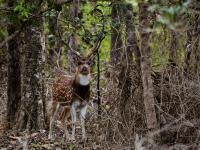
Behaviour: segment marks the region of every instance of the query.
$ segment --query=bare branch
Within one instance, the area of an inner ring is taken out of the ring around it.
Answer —
[[[71,36],[69,39],[69,44],[68,45],[71,51],[72,52],[78,56],[81,57],[79,52],[78,52],[75,50],[74,49],[72,46],[74,41],[73,40]]]
[[[56,3],[56,4],[61,5],[63,4],[72,2],[72,0],[57,0]]]
[[[18,35],[19,31],[18,30],[16,31],[5,39],[5,40],[0,43],[0,48],[2,48],[8,41],[12,39]]]
[[[98,39],[97,41],[91,49],[89,50],[90,52],[87,57],[88,58],[89,58],[96,55],[101,44],[101,43],[105,37],[106,36],[103,37]]]

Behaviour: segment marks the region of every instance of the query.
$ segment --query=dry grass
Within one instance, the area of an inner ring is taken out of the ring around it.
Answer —
[[[131,77],[133,85],[131,86],[132,92],[130,97],[127,101],[125,107],[124,116],[121,115],[120,108],[120,102],[121,98],[120,95],[121,91],[118,87],[118,83],[111,80],[106,81],[108,87],[104,89],[105,95],[107,92],[107,106],[103,108],[103,112],[99,124],[96,135],[101,137],[100,145],[109,149],[113,149],[113,146],[122,149],[161,149],[199,149],[198,145],[200,141],[200,132],[199,128],[200,124],[200,81],[196,78],[189,79],[184,77],[181,69],[176,68],[172,70],[171,71],[168,67],[161,72],[155,72],[153,76],[154,82],[154,93],[156,100],[156,105],[157,117],[161,128],[156,131],[148,132],[145,121],[145,113],[143,104],[141,84],[135,72],[132,72]],[[162,136],[160,139],[158,135]],[[89,122],[92,124],[93,121]]]

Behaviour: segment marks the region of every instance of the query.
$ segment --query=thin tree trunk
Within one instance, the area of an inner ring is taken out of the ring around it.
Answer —
[[[59,53],[58,40],[59,42],[58,37],[57,22],[58,14],[59,14],[56,10],[53,15],[49,16],[48,20],[49,28],[49,35],[51,35],[51,36],[48,41],[49,41],[49,49],[48,47],[49,55],[49,62],[52,67],[56,66],[56,62],[57,60],[59,66],[59,58],[56,58],[56,53]],[[50,0],[48,0],[48,7],[51,8],[53,4],[54,6],[55,4],[55,2],[53,2]]]
[[[178,64],[178,33],[176,31],[172,30],[171,31],[171,44],[169,54],[169,62],[171,67],[173,68],[177,66]]]
[[[119,1],[117,4],[113,2],[112,6],[111,19],[112,24],[111,29],[111,42],[110,59],[110,63],[113,67],[114,66],[120,63],[121,59],[122,52],[123,46],[122,36],[120,35],[122,35],[121,26],[121,22],[122,20],[120,12],[121,13],[122,13],[121,4],[119,4]]]
[[[7,106],[7,116],[8,128],[12,128],[16,123],[17,120],[16,120],[19,109],[20,104],[21,100],[21,64],[20,60],[21,56],[20,49],[20,39],[16,37],[15,37],[10,40],[9,40],[7,45],[8,55],[8,80],[7,87],[8,85],[7,92],[8,97]],[[17,28],[17,26],[12,24],[9,24],[7,28],[8,34],[11,35],[16,32]],[[15,2],[14,0],[7,0],[7,6],[9,7],[13,7]]]
[[[191,29],[187,31],[187,39],[185,48],[185,52],[184,65],[184,75],[187,79],[190,73],[190,67],[191,59],[192,45],[192,31]],[[190,28],[192,27],[190,26],[189,26]]]
[[[194,44],[193,51],[193,61],[194,59],[192,66],[193,64],[193,69],[194,73],[198,76],[200,76],[200,64],[199,66],[200,62],[200,15],[198,14],[195,15],[194,26],[194,33],[193,40]]]
[[[138,73],[140,74],[141,69],[140,64],[140,60],[141,56],[140,51],[138,44],[137,38],[136,36],[134,23],[133,16],[133,8],[131,4],[127,4],[126,21],[126,45],[127,53],[131,53],[131,55],[128,55],[129,59],[129,62],[131,62],[133,58],[132,59],[133,55],[132,57],[132,52],[134,53],[135,59],[136,64]]]
[[[151,75],[151,60],[150,51],[151,53],[150,44],[150,33],[146,30],[149,26],[150,25],[148,15],[151,12],[148,12],[148,7],[147,3],[140,3],[139,6],[139,15],[140,27],[141,45],[141,68],[143,87],[143,92],[145,108],[146,116],[147,128],[150,129],[154,130],[158,128],[158,122],[156,116],[155,105],[155,101],[153,91],[153,85]]]
[[[132,91],[132,85],[131,72],[131,68],[133,65],[133,54],[134,48],[137,48],[136,51],[140,49],[134,44],[138,44],[136,42],[134,30],[133,17],[133,11],[132,4],[127,4],[126,7],[126,13],[125,11],[126,19],[125,17],[126,25],[126,41],[125,46],[126,48],[123,54],[121,65],[121,68],[119,76],[119,87],[122,91],[120,97],[120,108],[119,108],[122,119],[123,124],[127,124],[133,118],[129,118],[129,112],[125,111],[128,110],[130,109],[125,106],[127,106],[127,102],[130,100]],[[138,65],[141,63],[139,62],[140,63],[136,65]],[[138,63],[137,61],[136,63]]]
[[[185,58],[184,63],[185,61],[184,70],[184,74],[187,78],[190,74],[191,76],[189,77],[199,76],[200,74],[200,66],[199,68],[200,60],[200,35],[199,37],[200,33],[200,16],[199,14],[195,14],[194,16],[193,14],[193,18],[192,22],[189,27],[190,28],[187,32],[187,38],[186,45]]]
[[[120,86],[118,85],[119,81],[118,83],[120,77],[118,76],[118,72],[121,72],[121,70],[119,70],[119,68],[121,64],[121,58],[123,50],[122,31],[121,23],[122,19],[122,14],[123,12],[121,6],[121,1],[116,3],[113,1],[112,5],[111,18],[111,39],[110,56],[110,60],[109,62],[112,67],[113,68],[108,68],[108,78],[110,78],[111,83],[110,81],[107,85],[107,89],[113,91],[113,86],[115,86],[115,91],[119,91]],[[120,106],[118,106],[119,108],[117,109],[119,109],[117,113],[118,113],[119,117],[122,117],[123,111],[120,111]],[[108,138],[114,136],[111,134],[113,134],[112,130],[109,130],[108,135],[107,133]],[[109,128],[113,127],[112,126],[112,124],[110,121],[108,127]],[[119,124],[119,128],[123,128],[121,124]],[[120,98],[119,96],[119,100],[120,102]],[[113,98],[112,96],[111,98]]]
[[[75,35],[77,26],[76,19],[78,17],[79,9],[79,0],[73,0],[73,4],[71,10],[70,17],[70,21],[71,19],[72,25],[74,30],[72,35],[68,38],[71,38],[68,40],[72,41],[72,45],[71,45],[73,49],[76,49],[76,40]],[[73,55],[69,49],[68,51],[68,60],[70,72],[75,72],[75,65],[73,61],[73,56],[71,55]]]

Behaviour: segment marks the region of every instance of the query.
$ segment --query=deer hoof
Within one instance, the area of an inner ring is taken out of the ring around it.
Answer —
[[[49,134],[48,137],[49,140],[53,140],[54,138],[52,134]]]
[[[82,137],[79,143],[79,144],[83,144],[88,142],[88,139],[86,137]]]
[[[70,141],[75,141],[75,137],[73,135],[70,139]]]
[[[69,136],[65,136],[67,137],[65,138],[67,142],[71,141],[71,138]]]

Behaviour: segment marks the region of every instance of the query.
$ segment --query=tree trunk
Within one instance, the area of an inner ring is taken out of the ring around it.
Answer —
[[[120,63],[121,59],[122,52],[123,46],[122,36],[121,25],[122,18],[121,18],[122,16],[121,15],[122,11],[121,4],[119,4],[119,1],[117,4],[113,2],[112,6],[111,19],[112,24],[111,29],[111,44],[110,59],[110,63],[113,67],[114,66]]]
[[[57,21],[59,12],[55,11],[53,15],[49,16],[48,20],[49,28],[49,35],[50,35],[52,36],[48,39],[49,43],[49,49],[48,47],[49,55],[49,62],[52,68],[57,65],[60,65],[59,64],[59,58],[56,58],[56,53],[59,53],[60,49],[58,46],[59,44],[58,45],[59,38],[58,38]],[[48,7],[50,8],[53,6],[51,5],[56,5],[52,1],[48,0]],[[56,63],[57,60],[57,64]]]
[[[200,15],[198,14],[195,15],[194,24],[194,33],[193,40],[194,44],[193,51],[193,62],[192,67],[193,65],[193,70],[194,74],[196,74],[199,78],[200,74],[200,64],[199,66],[200,62]]]
[[[133,31],[132,17],[133,17],[132,12],[132,6],[130,3],[127,7],[125,14],[126,16],[126,43],[125,47],[126,47],[123,53],[122,58],[120,65],[120,73],[118,79],[119,77],[119,89],[121,90],[120,101],[119,109],[122,120],[122,124],[129,124],[129,123],[131,120],[131,118],[129,118],[129,111],[125,111],[130,109],[130,107],[127,107],[127,104],[131,98],[132,89],[131,70],[130,71],[132,64],[133,66],[133,47],[132,43],[134,40],[132,36]],[[120,127],[122,131],[122,129],[124,128]],[[127,134],[127,132],[124,133]]]
[[[20,60],[21,56],[20,49],[20,39],[16,37],[15,37],[10,40],[9,40],[7,45],[8,57],[8,78],[7,87],[8,85],[7,92],[8,97],[7,106],[7,116],[8,128],[12,128],[16,123],[17,120],[16,120],[19,109],[20,104],[21,100],[21,64]],[[9,24],[7,28],[8,34],[9,35],[11,35],[17,31],[17,26],[13,24]],[[7,0],[7,6],[9,7],[13,7],[15,2],[14,0]]]
[[[192,45],[192,34],[191,25],[188,27],[191,28],[187,30],[187,39],[185,48],[185,52],[184,65],[184,75],[187,79],[190,73],[190,67],[191,59]]]
[[[117,91],[121,91],[122,86],[119,85],[119,80],[121,80],[119,76],[122,71],[121,70],[121,58],[123,50],[122,32],[121,28],[122,30],[121,24],[123,12],[122,9],[122,2],[120,1],[119,0],[116,4],[113,0],[112,6],[111,17],[111,36],[110,59],[110,63],[109,61],[111,67],[108,68],[108,74],[109,82],[107,85],[108,94],[109,92],[114,93]],[[123,112],[125,111],[121,111],[120,107],[124,107],[122,106],[121,106],[117,103],[121,103],[121,93],[116,93],[119,94],[120,94],[115,103],[116,103],[117,110],[116,114],[120,117],[119,119],[120,121],[123,120]],[[108,137],[112,137],[113,135],[112,129],[111,131],[110,129],[107,135]],[[114,95],[112,95],[110,99],[114,102],[116,99]],[[112,124],[113,123],[109,122],[108,128],[112,128]],[[118,124],[121,131],[123,129],[123,127],[120,123]]]
[[[132,52],[134,53],[136,65],[138,73],[139,75],[141,70],[140,67],[140,60],[141,56],[140,51],[138,44],[137,38],[136,36],[134,23],[133,16],[133,9],[131,4],[127,4],[126,21],[126,45],[127,53],[131,54],[127,56],[129,57],[129,62],[131,62],[133,58],[132,57]]]
[[[74,30],[72,34],[69,38],[71,38],[68,40],[72,41],[72,48],[76,50],[76,40],[75,35],[77,26],[76,19],[78,17],[79,9],[79,0],[73,0],[73,4],[71,10],[70,17],[71,23],[72,21],[73,30]],[[68,48],[68,60],[70,72],[75,72],[75,65],[73,61],[74,61],[73,58],[71,51]]]
[[[43,29],[43,22],[42,18],[36,18],[38,19],[34,19],[34,25],[31,25],[25,28],[25,36],[26,42],[24,48],[23,75],[23,80],[22,78],[23,83],[22,88],[22,99],[21,112],[20,112],[18,128],[22,130],[26,129],[30,131],[30,130],[35,129],[44,129],[46,124],[46,110],[45,103],[44,90],[43,69],[44,60],[43,57],[44,48]]]
[[[193,15],[191,24],[189,25],[189,29],[187,31],[187,38],[186,45],[184,65],[184,73],[185,77],[195,77],[196,75],[199,76],[200,74],[200,69],[199,65],[200,61],[200,35],[199,37],[200,33],[200,15],[198,14],[194,14],[196,15]]]
[[[149,16],[148,7],[147,3],[140,3],[139,6],[139,14],[140,28],[141,46],[141,68],[143,87],[143,92],[145,108],[146,116],[147,128],[150,129],[154,130],[158,128],[158,124],[156,116],[155,105],[155,101],[153,91],[153,85],[151,75],[151,65],[150,46],[150,34],[151,33],[147,32],[147,27],[148,29],[150,24],[149,21]]]
[[[172,30],[171,33],[171,44],[169,54],[169,62],[171,67],[173,68],[177,66],[178,64],[178,33],[176,31]]]

